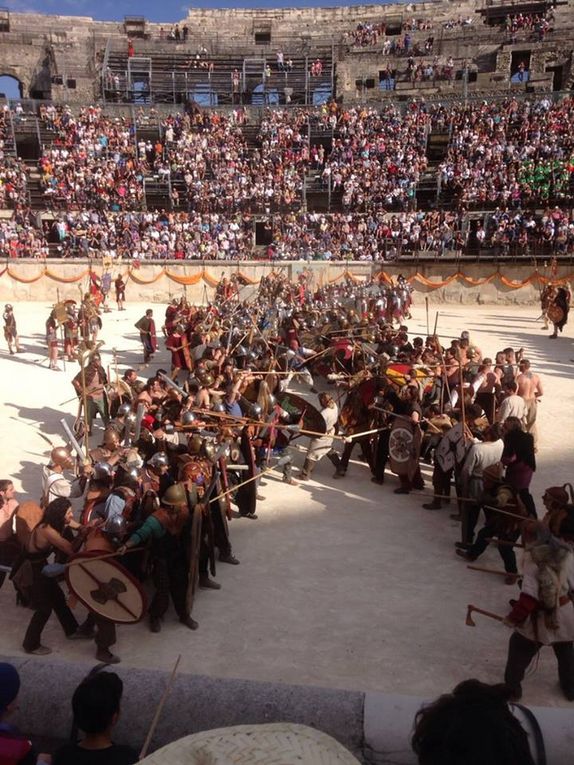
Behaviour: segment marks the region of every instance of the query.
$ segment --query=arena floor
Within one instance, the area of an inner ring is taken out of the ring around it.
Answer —
[[[331,463],[322,460],[311,482],[290,488],[272,477],[261,490],[267,499],[258,506],[259,521],[234,520],[231,525],[232,544],[241,566],[218,565],[217,577],[223,590],[199,592],[193,614],[200,624],[198,632],[189,632],[170,615],[160,635],[150,634],[146,623],[120,629],[117,650],[125,665],[170,668],[181,652],[183,670],[191,673],[430,696],[450,689],[459,681],[472,675],[488,682],[502,678],[509,631],[498,623],[477,616],[477,628],[465,627],[465,604],[472,603],[503,614],[516,591],[497,576],[470,571],[454,553],[453,543],[459,538],[459,525],[449,518],[452,508],[433,513],[421,509],[422,493],[395,497],[396,480],[391,474],[383,487],[371,483],[367,466],[354,461],[345,479],[333,480]],[[524,347],[536,371],[541,372],[546,392],[539,410],[541,445],[532,493],[540,506],[544,487],[572,481],[574,433],[570,419],[574,401],[571,326],[560,340],[550,341],[536,321],[537,307],[441,306],[437,330],[445,340],[468,328],[474,341],[490,356],[504,346]],[[69,381],[78,369],[68,363],[65,373],[48,370],[42,329],[49,310],[48,304],[20,303],[14,306],[25,354],[9,356],[4,346],[0,356],[2,448],[0,455],[0,478],[13,478],[20,496],[39,497],[41,468],[50,450],[39,431],[58,443],[62,415],[75,416],[74,393]],[[120,370],[140,364],[140,343],[134,324],[147,306],[137,303],[124,312],[103,315],[103,365],[112,364],[111,349],[119,348]],[[19,655],[29,612],[15,606],[13,588],[6,583],[0,592],[0,654]],[[526,703],[567,706],[559,693],[553,652],[546,648],[535,671],[523,684]],[[45,630],[43,642],[54,649],[53,657],[94,664],[93,643],[66,641],[54,617]],[[409,328],[419,335],[425,332],[424,304],[418,304]],[[500,569],[496,549],[489,549],[479,563]],[[168,367],[167,352],[161,351],[155,360]],[[163,306],[156,306],[156,317],[163,316]],[[296,454],[295,464],[302,465],[302,454]]]

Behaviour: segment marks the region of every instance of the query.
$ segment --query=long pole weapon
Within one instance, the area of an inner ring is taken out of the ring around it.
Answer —
[[[178,668],[181,658],[181,653],[176,661],[171,674],[153,718],[143,746],[140,752],[139,759],[143,759],[146,755],[159,720],[162,711],[173,686]]]

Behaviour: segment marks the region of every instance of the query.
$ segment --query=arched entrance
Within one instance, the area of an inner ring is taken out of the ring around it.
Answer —
[[[18,99],[23,97],[23,87],[21,82],[16,77],[5,74],[0,74],[0,98],[13,99]]]

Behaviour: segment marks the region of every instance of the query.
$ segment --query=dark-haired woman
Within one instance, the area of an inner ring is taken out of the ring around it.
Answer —
[[[31,605],[34,611],[23,641],[23,649],[30,654],[45,655],[51,653],[50,649],[41,644],[42,632],[53,610],[68,638],[74,635],[78,632],[78,622],[67,605],[64,594],[55,578],[49,578],[42,573],[42,569],[47,565],[50,555],[58,551],[69,557],[75,552],[73,545],[62,535],[66,528],[76,529],[81,526],[74,520],[70,502],[64,498],[56,498],[46,507],[42,520],[32,532],[26,550],[26,558],[31,562],[32,572]]]
[[[524,504],[529,515],[537,519],[535,503],[529,489],[532,478],[536,469],[534,440],[532,434],[524,432],[522,421],[515,417],[508,417],[504,423],[504,446],[501,461],[506,467],[505,480],[517,493]]]

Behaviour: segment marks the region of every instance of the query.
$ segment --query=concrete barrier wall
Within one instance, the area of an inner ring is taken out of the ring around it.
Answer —
[[[212,298],[214,293],[213,285],[223,276],[239,271],[250,280],[258,281],[266,273],[280,270],[294,280],[306,268],[315,286],[342,279],[346,267],[340,263],[310,262],[299,261],[280,263],[251,261],[230,263],[212,262],[205,263],[176,261],[162,264],[150,263],[133,270],[133,277],[127,278],[127,301],[132,302],[165,302],[185,292],[191,302],[200,303]],[[0,302],[15,302],[27,300],[52,302],[70,298],[78,300],[80,295],[88,289],[88,276],[74,282],[90,265],[89,260],[49,260],[46,265],[41,261],[13,261],[0,268]],[[481,287],[458,279],[439,289],[430,288],[419,281],[412,282],[416,292],[428,297],[432,303],[534,304],[539,301],[539,286],[535,283],[514,290],[504,285],[498,277]],[[458,262],[422,263],[403,262],[394,264],[350,263],[348,272],[361,280],[383,270],[395,279],[400,272],[407,278],[417,273],[430,280],[440,282],[460,271],[472,279],[479,279],[497,272],[497,266],[491,263],[477,264],[466,264]],[[534,266],[528,263],[523,265],[510,264],[498,267],[503,276],[513,281],[523,281],[535,272]],[[206,274],[195,284],[184,287],[166,274],[161,275],[165,269],[176,278],[191,278]],[[128,274],[128,263],[117,263],[110,269],[113,279],[119,273]],[[567,276],[574,272],[574,267],[565,266],[558,269],[558,276]],[[99,275],[102,271],[102,264],[95,264],[92,269]]]
[[[353,691],[178,674],[164,709],[152,743],[152,750],[191,733],[232,725],[283,722],[299,723],[319,729],[332,736],[354,753],[362,762],[380,765],[416,765],[417,761],[409,746],[415,714],[428,699],[380,693]],[[9,661],[18,667],[22,682],[18,715],[14,720],[28,736],[63,741],[69,738],[72,726],[71,701],[74,690],[90,669],[84,664],[17,657],[0,657],[0,661]],[[124,698],[121,718],[115,739],[139,749],[144,741],[152,719],[169,677],[168,672],[128,668],[121,666],[110,668],[118,672],[124,683]],[[531,708],[543,732],[548,764],[571,765],[574,746],[574,711],[568,708]],[[196,650],[201,653],[201,642]]]

